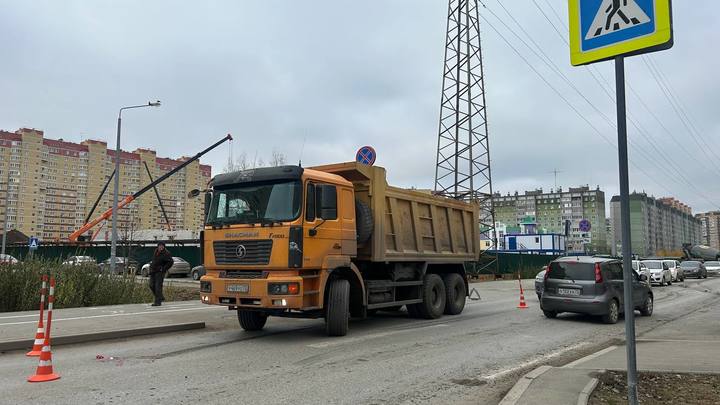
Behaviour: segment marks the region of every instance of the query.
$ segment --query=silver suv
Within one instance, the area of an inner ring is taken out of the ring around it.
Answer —
[[[541,306],[545,316],[549,318],[555,318],[558,314],[563,312],[582,313],[592,315],[601,316],[605,323],[613,324],[617,322],[620,314],[623,310],[623,268],[621,260],[596,257],[564,257],[551,262],[545,275],[544,286],[541,302]],[[633,271],[633,306],[644,316],[650,316],[653,311],[654,297],[646,276]]]

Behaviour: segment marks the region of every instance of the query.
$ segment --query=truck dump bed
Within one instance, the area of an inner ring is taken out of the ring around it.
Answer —
[[[373,214],[374,229],[371,238],[367,243],[358,246],[358,259],[377,262],[408,261],[437,262],[450,263],[478,260],[479,252],[479,209],[477,205],[447,198],[435,196],[428,192],[404,189],[388,186],[385,168],[365,165],[355,162],[344,163],[313,167],[311,169],[339,175],[353,183],[357,199],[369,205]]]

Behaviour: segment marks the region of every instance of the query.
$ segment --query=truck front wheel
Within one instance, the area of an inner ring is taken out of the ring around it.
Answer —
[[[466,290],[465,283],[461,275],[456,273],[451,273],[443,275],[443,280],[446,292],[446,301],[444,313],[450,315],[455,315],[459,314],[463,311],[466,301]]]
[[[347,334],[349,318],[349,308],[350,286],[348,280],[339,279],[335,279],[330,282],[326,307],[325,324],[326,322],[326,333],[330,336],[344,336]]]
[[[257,331],[262,330],[266,323],[268,315],[257,311],[256,311],[238,310],[238,319],[241,326],[244,330],[249,331]]]
[[[440,276],[436,274],[429,274],[425,276],[425,280],[422,287],[422,294],[423,302],[418,304],[414,304],[414,311],[421,317],[427,319],[436,319],[442,316],[445,309],[446,301],[446,297],[445,286]]]

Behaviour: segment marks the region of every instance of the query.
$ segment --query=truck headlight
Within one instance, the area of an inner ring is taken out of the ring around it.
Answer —
[[[268,283],[268,295],[295,295],[299,293],[299,283]]]

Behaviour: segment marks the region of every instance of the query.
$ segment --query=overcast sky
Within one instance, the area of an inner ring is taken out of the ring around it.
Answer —
[[[0,1],[0,129],[13,131],[22,126],[45,130],[45,136],[78,142],[87,138],[104,139],[113,147],[118,107],[162,99],[162,108],[127,111],[123,121],[123,150],[152,147],[162,156],[192,155],[230,132],[235,136],[234,154],[260,155],[266,162],[273,149],[283,152],[293,164],[301,157],[305,166],[353,159],[357,148],[368,143],[378,150],[377,164],[386,167],[392,184],[425,188],[433,187],[447,9],[447,0],[381,0],[363,2],[344,0],[282,0],[182,2],[170,1]],[[640,56],[627,61],[627,80],[653,113],[649,113],[632,92],[628,93],[629,112],[661,153],[630,123],[631,188],[660,196],[672,195],[692,206],[695,212],[720,208],[720,86],[718,54],[720,2],[709,0],[674,1],[675,48],[646,58],[660,70],[697,131],[691,134],[673,109]],[[486,22],[481,19],[494,189],[502,193],[555,186],[552,171],[557,169],[559,186],[598,185],[610,196],[617,193],[617,152],[536,75]],[[608,139],[616,143],[614,102],[606,93],[585,68],[571,68],[567,46],[536,6],[536,2],[561,33],[567,21],[567,0],[506,0],[502,3],[574,85],[609,119],[610,123],[517,39],[492,13],[520,35],[524,35],[495,0],[484,0],[483,16],[571,103]],[[217,174],[227,162],[229,147],[222,147],[204,158]],[[601,83],[613,83],[613,64],[606,62],[592,68]]]

